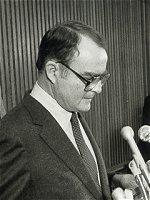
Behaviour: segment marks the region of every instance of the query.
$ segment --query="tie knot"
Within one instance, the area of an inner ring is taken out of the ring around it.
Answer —
[[[72,122],[78,120],[78,118],[77,113],[73,112],[70,120]]]

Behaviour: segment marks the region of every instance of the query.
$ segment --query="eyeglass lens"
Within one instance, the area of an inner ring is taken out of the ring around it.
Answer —
[[[100,77],[97,78],[85,87],[85,90],[88,91],[93,89],[98,83],[99,82],[101,81],[101,86],[103,86],[109,78],[110,76],[109,72],[108,74],[104,75],[102,78]]]

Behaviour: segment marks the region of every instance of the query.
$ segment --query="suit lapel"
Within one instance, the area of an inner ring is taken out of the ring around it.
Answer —
[[[29,111],[33,121],[33,123],[38,125],[43,126],[42,132],[40,134],[41,137],[45,142],[56,154],[73,173],[78,177],[87,188],[93,195],[96,199],[100,199],[101,195],[101,191],[100,190],[94,182],[89,173],[84,165],[80,156],[72,143],[62,129],[57,122],[45,108],[37,101],[29,95],[27,95],[23,101],[23,103],[27,109]]]

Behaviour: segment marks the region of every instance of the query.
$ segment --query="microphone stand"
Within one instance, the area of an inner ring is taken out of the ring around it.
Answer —
[[[131,149],[133,157],[133,160],[129,163],[129,167],[132,173],[135,178],[135,180],[137,184],[141,194],[140,195],[140,200],[150,200],[150,175],[147,169],[146,163],[145,162],[135,142],[133,136],[134,138],[134,133],[132,128],[128,126],[122,128],[121,133],[122,137],[127,141]],[[136,195],[136,191],[135,194]],[[136,197],[138,196],[134,196]],[[134,198],[136,199],[138,198]]]
[[[141,172],[140,168],[138,168],[136,163],[135,160],[132,160],[131,162],[130,160],[129,167],[132,173],[135,178],[135,180],[139,188],[141,194],[137,196],[137,194],[134,195],[134,198],[140,197],[141,200],[149,200],[150,198],[149,191],[149,187],[147,181],[147,177],[145,176],[146,174]]]

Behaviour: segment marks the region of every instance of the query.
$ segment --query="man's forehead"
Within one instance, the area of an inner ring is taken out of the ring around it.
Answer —
[[[78,48],[79,54],[79,56],[88,56],[88,57],[96,55],[94,56],[98,57],[96,56],[101,56],[101,54],[105,54],[107,56],[106,50],[102,47],[100,46],[91,39],[88,37],[84,36],[80,37],[82,38],[77,48]]]
[[[83,56],[79,55],[79,57],[75,59],[74,60],[72,63],[71,67],[73,67],[75,71],[76,70],[83,75],[88,76],[98,76],[103,73],[105,72],[107,63],[107,53],[106,55],[104,54],[105,55],[98,57],[100,56],[93,57],[92,55],[89,59],[89,56]]]
[[[87,59],[87,62],[91,60],[92,62],[92,59],[94,63],[96,61],[103,63],[104,63],[108,60],[108,56],[106,50],[103,48],[96,45],[92,45],[84,44],[86,45],[79,46],[78,49],[74,55],[72,61],[76,61],[80,60],[80,61],[84,60],[85,62]]]
[[[82,36],[82,39],[80,43],[77,48],[78,48],[78,50],[74,56],[71,63],[71,67],[72,67],[76,70],[81,73],[85,73],[88,77],[88,75],[97,76],[102,73],[106,70],[106,65],[108,57],[106,52],[104,48],[100,47],[88,37]]]
[[[78,45],[78,49],[86,47],[84,48],[88,49],[86,48],[89,47],[93,48],[94,47],[99,48],[103,48],[104,49],[104,47],[103,47],[98,43],[96,43],[93,39],[86,35],[81,35],[81,39]]]

